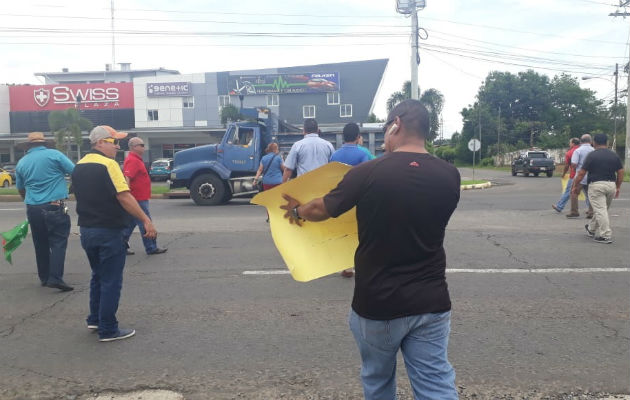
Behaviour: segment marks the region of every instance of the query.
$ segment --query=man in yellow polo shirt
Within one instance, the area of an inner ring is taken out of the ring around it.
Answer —
[[[131,193],[120,167],[114,159],[119,148],[118,140],[125,138],[127,133],[119,132],[108,126],[97,126],[89,133],[93,150],[78,162],[72,175],[72,180],[77,203],[78,224],[80,227],[81,243],[87,255],[92,271],[90,286],[90,313],[87,319],[87,328],[93,330],[98,330],[99,341],[106,342],[128,338],[135,334],[135,330],[119,328],[116,317],[122,285],[123,270],[126,258],[126,248],[123,238],[123,232],[132,216],[143,223],[148,238],[155,238],[157,233],[149,217],[144,213]]]

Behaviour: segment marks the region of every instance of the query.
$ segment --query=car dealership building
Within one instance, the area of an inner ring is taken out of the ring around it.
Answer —
[[[49,135],[48,114],[54,110],[61,110],[71,107],[77,108],[82,116],[96,124],[106,124],[142,137],[147,145],[145,161],[149,162],[162,157],[170,158],[178,150],[203,144],[216,143],[225,131],[220,117],[222,107],[230,104],[238,107],[267,107],[287,125],[301,126],[305,118],[317,118],[322,130],[339,130],[347,122],[365,123],[374,106],[374,101],[385,71],[388,59],[362,61],[243,71],[233,71],[181,74],[176,71],[163,69],[147,70],[131,70],[126,63],[117,71],[78,72],[42,73],[35,74],[45,78],[46,85],[24,85],[0,86],[0,163],[14,161],[22,155],[14,147],[15,143],[24,140],[29,131],[42,131]],[[72,158],[76,159],[84,152],[89,150],[89,144],[86,139],[80,150],[73,146]]]

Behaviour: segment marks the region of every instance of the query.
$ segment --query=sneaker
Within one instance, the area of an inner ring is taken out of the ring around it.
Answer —
[[[566,215],[566,218],[577,218],[579,217],[579,213],[570,213]]]
[[[135,331],[134,329],[119,329],[117,333],[114,335],[106,337],[99,337],[99,341],[102,342],[106,342],[125,339],[134,336],[136,332]]]
[[[556,212],[561,213],[562,211],[562,209],[558,208],[555,204],[553,205],[552,206],[552,207]]]
[[[594,232],[589,229],[589,224],[586,224],[585,227],[587,234],[590,237],[594,237]]]
[[[166,252],[167,252],[168,249],[166,248],[159,248],[159,247],[154,250],[146,254],[151,255],[162,254]]]
[[[600,243],[607,244],[613,243],[613,240],[610,238],[598,237],[594,237],[593,239],[596,243]]]
[[[135,253],[132,249],[128,248],[126,251],[126,255],[135,255]]]
[[[68,285],[64,282],[60,282],[58,283],[49,283],[45,285],[46,287],[59,289],[60,290],[63,292],[66,292],[74,290],[74,288],[73,287]]]
[[[98,329],[98,325],[92,324],[88,324],[87,326],[87,330],[88,329],[92,331],[96,331]]]

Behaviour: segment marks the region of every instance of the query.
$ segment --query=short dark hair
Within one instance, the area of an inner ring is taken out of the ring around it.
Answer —
[[[607,143],[607,135],[602,133],[597,133],[599,134],[595,134],[593,140],[595,145],[606,145]]]
[[[304,131],[307,133],[317,133],[318,131],[318,126],[317,121],[313,118],[308,118],[304,120]]]
[[[343,129],[343,138],[344,142],[351,142],[356,141],[360,133],[360,129],[358,125],[354,122],[350,122],[345,125]]]
[[[579,145],[580,143],[580,139],[575,137],[571,139],[571,144],[575,145]]]
[[[407,99],[395,106],[390,112],[388,116],[388,122],[393,121],[396,116],[398,116],[404,124],[408,132],[414,133],[421,138],[426,138],[430,130],[430,120],[429,113],[425,106],[420,101],[412,99]]]

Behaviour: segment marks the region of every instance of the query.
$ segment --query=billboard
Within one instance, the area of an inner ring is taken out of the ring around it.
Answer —
[[[333,92],[340,90],[339,73],[335,72],[327,73],[284,74],[244,76],[233,76],[229,78],[228,89],[230,95],[237,95],[241,94],[245,95],[284,94],[299,94],[310,93]]]
[[[83,110],[118,109],[134,109],[133,84],[129,83],[111,83],[77,84],[35,85],[17,85],[9,87],[10,105],[10,111],[14,112],[27,111],[43,111],[62,110],[72,107]]]
[[[190,82],[165,82],[163,83],[147,83],[147,88],[146,92],[148,97],[183,97],[192,95],[191,84]]]

